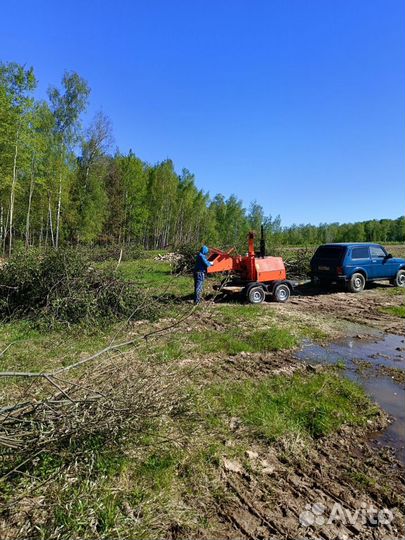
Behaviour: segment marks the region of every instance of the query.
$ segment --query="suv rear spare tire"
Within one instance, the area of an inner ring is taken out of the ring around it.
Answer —
[[[365,286],[366,280],[363,274],[359,273],[354,273],[351,278],[348,284],[348,288],[350,292],[357,293],[362,292]]]

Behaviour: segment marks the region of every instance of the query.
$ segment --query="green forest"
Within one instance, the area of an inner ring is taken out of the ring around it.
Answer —
[[[184,168],[179,175],[170,159],[153,164],[147,163],[131,151],[125,154],[115,148],[110,119],[103,113],[97,113],[89,125],[83,127],[81,119],[88,105],[90,94],[89,84],[76,72],[65,72],[59,86],[49,87],[47,100],[35,99],[37,82],[33,68],[13,63],[1,63],[0,68],[0,246],[3,254],[10,254],[17,245],[59,248],[62,243],[77,244],[135,244],[151,250],[203,243],[220,246],[243,245],[248,229],[258,230],[263,222],[269,243],[288,245],[311,245],[331,241],[364,241],[401,242],[405,240],[405,217],[344,224],[296,225],[284,227],[279,216],[266,216],[262,207],[254,200],[247,209],[235,194],[227,198],[220,194],[212,196],[197,187],[194,175]]]

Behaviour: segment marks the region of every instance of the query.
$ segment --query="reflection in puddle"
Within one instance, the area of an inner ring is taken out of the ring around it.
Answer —
[[[382,375],[376,370],[357,370],[356,361],[360,360],[368,362],[372,366],[380,366],[405,370],[405,338],[397,335],[385,335],[381,334],[378,341],[365,340],[356,338],[349,338],[343,341],[330,344],[323,347],[309,342],[305,343],[302,349],[295,355],[300,359],[308,362],[334,364],[340,362],[345,364],[344,373],[351,379],[359,383],[371,398],[381,405],[395,420],[383,433],[378,435],[376,442],[380,444],[388,444],[397,450],[398,458],[405,463],[405,387],[396,382],[388,375]]]

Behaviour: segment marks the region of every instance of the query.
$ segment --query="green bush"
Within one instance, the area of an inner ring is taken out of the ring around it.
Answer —
[[[103,319],[120,318],[149,318],[153,316],[154,306],[144,298],[144,294],[135,285],[118,278],[113,268],[96,268],[91,265],[89,259],[83,251],[70,248],[58,251],[52,250],[45,252],[33,249],[16,253],[0,271],[0,316],[6,319],[17,317],[45,318],[49,321],[73,323],[84,322],[92,322]]]

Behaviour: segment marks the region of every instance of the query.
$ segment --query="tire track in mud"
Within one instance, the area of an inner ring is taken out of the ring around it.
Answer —
[[[345,429],[346,432],[318,443],[305,460],[284,462],[273,454],[274,473],[265,475],[260,469],[260,454],[249,470],[242,468],[239,472],[222,469],[221,476],[224,489],[232,496],[221,504],[220,515],[230,527],[227,538],[235,538],[235,531],[243,538],[287,538],[320,538],[331,540],[344,537],[366,539],[397,539],[403,537],[405,532],[401,501],[405,486],[404,479],[397,474],[399,465],[389,453],[377,455],[364,441],[364,433],[356,435]],[[325,519],[336,502],[353,515],[360,507],[373,505],[376,509],[392,508],[395,517],[391,524],[374,527],[369,523],[324,524],[324,527],[300,524],[300,515],[308,506],[316,503],[326,505]],[[375,488],[371,490],[356,484],[351,478],[353,470],[375,479]],[[342,435],[351,440],[343,444],[340,440]],[[262,447],[264,460],[269,451]],[[390,483],[390,489],[386,485],[387,479]]]
[[[211,384],[217,381],[229,380],[236,381],[251,378],[257,378],[281,375],[291,375],[295,372],[300,371],[304,371],[307,367],[304,362],[299,362],[294,358],[292,349],[285,351],[280,351],[264,353],[251,353],[243,352],[233,356],[226,356],[216,355],[205,358],[203,362],[199,361],[199,369],[195,376],[203,384]]]
[[[391,315],[380,311],[381,307],[396,306],[402,306],[404,301],[404,296],[401,294],[390,296],[386,293],[394,289],[384,286],[376,286],[359,294],[354,294],[343,292],[337,292],[333,290],[326,292],[322,292],[317,294],[315,289],[305,293],[298,291],[297,294],[291,297],[289,302],[282,306],[282,310],[291,313],[295,312],[312,313],[321,316],[330,316],[337,319],[359,324],[367,325],[385,332],[400,334],[402,331],[400,321],[397,317]]]

